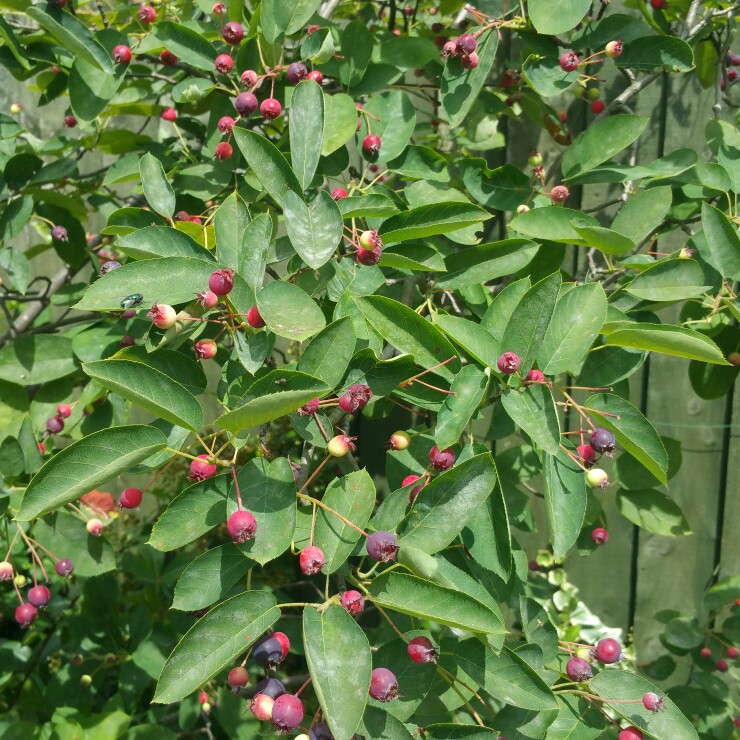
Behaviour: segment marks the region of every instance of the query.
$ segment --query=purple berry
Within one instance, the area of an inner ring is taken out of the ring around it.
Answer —
[[[372,698],[383,702],[387,702],[395,699],[398,695],[398,683],[396,677],[389,669],[382,668],[377,668],[372,671],[369,693]]]
[[[410,640],[407,646],[407,651],[411,660],[416,663],[422,663],[437,662],[438,654],[431,640],[423,635]]]
[[[399,549],[395,535],[386,531],[378,531],[369,535],[366,542],[366,547],[368,555],[374,561],[383,563],[396,560],[396,556]]]
[[[596,428],[591,434],[589,438],[589,444],[597,453],[606,454],[612,453],[614,451],[616,443],[615,436],[610,430],[602,428]]]
[[[621,654],[621,647],[618,641],[611,638],[604,638],[597,643],[594,653],[596,658],[602,663],[607,664],[613,664],[619,661]]]
[[[568,676],[572,681],[583,682],[587,681],[592,678],[593,674],[590,664],[584,659],[577,657],[573,657],[567,663],[566,668],[566,672]]]
[[[283,659],[283,650],[280,641],[271,635],[265,634],[256,642],[252,652],[252,656],[257,664],[263,667],[272,668],[280,664]]]
[[[291,731],[302,722],[304,715],[304,709],[301,700],[295,695],[284,694],[275,700],[272,709],[272,715],[271,720],[273,725],[279,730],[285,732]]]
[[[42,608],[47,605],[51,597],[49,589],[43,585],[36,585],[29,590],[27,597],[29,602],[35,607]]]
[[[265,695],[273,699],[276,699],[286,693],[285,688],[282,682],[275,678],[265,678],[255,686],[255,694],[260,694]]]
[[[67,577],[71,575],[74,571],[74,567],[72,561],[68,558],[63,558],[56,561],[55,566],[55,571],[59,576],[63,577]]]

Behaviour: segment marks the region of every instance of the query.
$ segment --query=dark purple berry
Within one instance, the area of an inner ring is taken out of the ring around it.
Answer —
[[[283,650],[280,641],[270,635],[263,635],[255,644],[252,652],[252,656],[257,664],[263,667],[271,668],[281,664],[283,657]]]
[[[606,454],[612,453],[614,451],[616,443],[615,436],[610,430],[602,428],[596,428],[591,434],[589,438],[589,444],[597,453]]]
[[[566,672],[568,676],[572,681],[583,682],[587,681],[592,678],[593,674],[590,664],[582,658],[574,657],[567,662],[566,668]]]
[[[383,563],[396,560],[396,555],[399,549],[395,535],[386,531],[378,531],[369,535],[366,542],[366,547],[368,555],[374,561]]]
[[[255,687],[255,694],[262,694],[268,696],[273,699],[276,699],[284,694],[285,694],[285,688],[282,682],[275,678],[266,678],[259,682]]]

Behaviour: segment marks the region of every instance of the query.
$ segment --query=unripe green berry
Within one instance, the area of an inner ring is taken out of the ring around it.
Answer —
[[[608,475],[604,470],[597,468],[591,468],[586,474],[586,480],[589,487],[594,488],[599,488],[604,489],[608,484]]]

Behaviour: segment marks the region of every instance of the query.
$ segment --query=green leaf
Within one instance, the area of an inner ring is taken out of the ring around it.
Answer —
[[[213,264],[214,259],[211,253],[192,238],[183,232],[173,228],[160,226],[149,226],[120,237],[117,241],[117,248],[125,254],[136,260],[171,257],[191,257],[211,262],[211,269],[214,269]]]
[[[562,207],[547,206],[532,209],[516,216],[509,224],[511,230],[522,236],[528,237],[536,241],[548,241],[585,246],[588,244],[582,235],[573,227],[572,223],[576,218],[580,226],[587,226],[599,228],[599,221],[581,212]]]
[[[198,395],[206,389],[207,381],[203,366],[192,357],[181,352],[161,348],[154,352],[148,352],[144,346],[135,346],[119,350],[113,359],[137,362],[148,366],[167,376],[172,380],[189,389],[193,394]]]
[[[324,96],[320,85],[311,80],[306,80],[297,85],[292,95],[290,109],[290,148],[293,169],[304,191],[309,187],[317,169],[321,152],[324,127]]]
[[[638,244],[645,239],[664,222],[672,203],[672,190],[670,186],[660,186],[641,191],[626,201],[615,217],[612,223],[613,230],[628,237],[634,244]]]
[[[166,176],[161,162],[150,153],[145,153],[140,162],[140,170],[142,185],[145,197],[150,206],[158,213],[166,218],[172,218],[175,210],[175,197],[173,189]]]
[[[191,485],[173,499],[154,525],[148,544],[158,550],[166,552],[174,550],[195,540],[226,521],[227,490],[231,477],[227,475],[217,475],[216,477]]]
[[[372,661],[370,647],[366,635],[344,608],[336,604],[330,604],[323,612],[311,607],[305,607],[303,613],[303,633],[304,649],[312,684],[327,723],[335,737],[352,738],[363,716],[370,686]]]
[[[542,57],[535,55],[530,55],[523,64],[522,71],[527,82],[537,94],[545,98],[554,97],[563,93],[575,84],[579,75],[578,71],[567,72],[562,69],[558,57]]]
[[[560,439],[560,428],[558,415],[550,388],[542,383],[530,385],[520,390],[507,389],[501,397],[502,406],[517,426],[544,450],[551,455],[558,454]]]
[[[407,614],[422,619],[427,619],[439,624],[485,634],[502,634],[506,631],[501,616],[472,597],[459,591],[443,587],[418,577],[391,570],[375,578],[370,588],[370,595],[373,602],[403,614]]]
[[[334,480],[328,485],[322,499],[324,503],[361,529],[365,527],[374,508],[376,492],[373,482],[367,471],[363,469]],[[317,508],[313,545],[319,546],[325,555],[326,563],[322,571],[327,574],[335,572],[344,565],[362,534],[358,530],[348,525],[330,512],[322,508]]]
[[[290,414],[314,398],[325,394],[329,389],[321,380],[301,372],[278,369],[270,372],[249,386],[244,395],[246,402],[218,418],[215,423],[222,428],[235,433]]]
[[[629,238],[615,231],[599,226],[594,226],[589,222],[582,218],[577,218],[572,220],[571,225],[573,229],[578,235],[584,245],[590,247],[598,249],[606,254],[622,255],[634,249],[635,245]]]
[[[398,350],[413,355],[415,362],[425,368],[429,369],[451,358],[455,358],[452,362],[436,369],[436,373],[451,382],[460,365],[455,349],[439,330],[408,307],[394,300],[380,296],[371,296],[357,299],[356,303],[369,325],[387,342]]]
[[[303,190],[298,180],[283,154],[269,141],[257,132],[234,126],[233,136],[249,167],[265,189],[282,208],[286,193],[290,191],[299,193]]]
[[[172,98],[177,103],[194,103],[199,101],[206,97],[216,86],[212,80],[207,78],[187,77],[172,88]]]
[[[388,168],[397,173],[413,179],[421,179],[442,182],[449,182],[450,178],[447,161],[443,155],[428,147],[409,145],[400,156],[388,163]],[[395,35],[390,38],[399,39]]]
[[[326,191],[321,191],[313,201],[306,205],[300,196],[293,192],[286,193],[283,206],[285,217],[285,223],[291,243],[297,253],[310,268],[317,269],[330,260],[337,248],[342,237],[343,221],[337,204]],[[314,82],[313,87],[318,87]]]
[[[321,150],[321,155],[326,156],[334,152],[348,142],[355,135],[358,117],[358,111],[352,98],[344,93],[337,93],[330,95],[324,93],[324,126]]]
[[[681,327],[645,323],[619,322],[606,333],[606,346],[630,347],[715,364],[726,365],[727,363],[721,350],[716,344],[699,332]]]
[[[475,639],[466,639],[458,644],[455,653],[455,660],[458,665],[477,685],[482,687],[495,698],[503,702],[527,709],[544,711],[557,708],[556,699],[547,685],[527,663],[513,651],[505,647],[497,654],[487,646]]]
[[[556,375],[571,370],[578,370],[599,333],[607,315],[607,298],[600,283],[591,283],[573,288],[562,296],[557,302],[541,345],[537,353],[537,366],[547,375]]]
[[[159,417],[178,425],[186,427],[197,432],[203,424],[203,413],[197,400],[184,386],[158,370],[140,362],[123,359],[108,359],[87,363],[83,367],[84,372],[103,386]]]
[[[22,10],[75,56],[80,57],[105,72],[113,74],[113,65],[110,55],[96,40],[88,28],[70,13],[54,7],[47,7],[43,9],[39,6],[30,6]]]
[[[251,646],[258,637],[280,618],[281,613],[272,594],[265,591],[253,591],[232,597],[211,610],[191,627],[168,657],[158,681],[153,703],[174,703],[183,699],[207,682],[228,666]]]
[[[529,0],[528,11],[530,19],[535,28],[540,34],[549,35],[558,35],[572,30],[581,22],[591,6],[589,0]]]
[[[542,662],[547,664],[556,659],[558,652],[558,632],[550,619],[546,610],[540,603],[531,598],[520,595],[519,602],[522,624],[527,642],[531,645],[538,645],[542,652]]]
[[[603,670],[588,682],[589,690],[603,698],[608,708],[613,712],[622,717],[634,726],[644,730],[646,735],[657,740],[698,740],[699,736],[691,723],[665,693],[642,677],[624,670]],[[646,692],[655,693],[663,698],[663,707],[660,712],[653,713],[643,707],[641,700]]]
[[[247,572],[250,568],[250,563],[235,544],[229,543],[212,548],[189,562],[179,577],[175,590],[172,608],[182,611],[195,611],[206,608],[225,596]]]
[[[638,38],[625,42],[622,55],[616,60],[617,66],[647,71],[653,71],[656,67],[661,67],[671,72],[688,72],[693,68],[694,64],[693,54],[690,46],[683,40],[675,36],[657,36],[653,35]]]
[[[706,291],[710,290],[710,286],[704,285],[705,277],[701,268],[695,260],[675,258],[660,261],[644,270],[623,288],[626,292],[643,300],[654,302],[674,302],[700,296]]]
[[[560,273],[554,273],[531,287],[520,300],[513,312],[504,333],[501,343],[501,352],[514,352],[519,356],[521,363],[521,373],[526,374],[531,369],[543,341],[551,319],[561,285]]]
[[[342,32],[340,49],[344,60],[340,68],[340,81],[349,88],[357,85],[364,75],[371,58],[374,45],[374,40],[365,23],[360,20],[354,20],[347,24]]]
[[[392,215],[398,212],[398,208],[391,199],[382,194],[369,194],[360,196],[351,196],[338,200],[337,205],[342,215],[343,219],[352,218],[382,217]]]
[[[370,97],[368,102],[362,108],[380,120],[370,119],[365,116],[361,116],[361,128],[359,134],[359,141],[369,132],[382,138],[382,145],[378,156],[375,162],[388,162],[397,158],[407,147],[416,125],[416,111],[411,101],[406,93],[400,90],[392,90]],[[371,120],[370,129],[368,129],[368,120]],[[356,50],[351,53],[356,54]]]
[[[58,379],[77,371],[78,367],[73,357],[71,339],[59,335],[41,334],[17,338],[0,349],[0,379],[22,386],[35,385]]]
[[[564,451],[559,450],[556,456],[546,455],[544,462],[545,492],[545,501],[551,541],[555,558],[562,558],[576,541],[581,530],[586,512],[587,496],[585,473]]]
[[[298,370],[320,379],[330,388],[336,387],[344,376],[355,349],[356,339],[352,324],[348,317],[344,317],[328,325],[312,339],[303,351],[297,365]]]
[[[562,171],[566,180],[589,171],[608,160],[638,139],[645,129],[649,119],[645,117],[628,114],[619,114],[610,116],[591,125],[566,149],[562,164]]]
[[[493,170],[488,169],[485,160],[468,158],[457,161],[456,165],[460,168],[463,182],[468,193],[480,204],[486,207],[501,210],[514,210],[528,199],[532,191],[527,175],[512,164],[506,164]]]
[[[499,346],[516,307],[531,286],[530,277],[524,277],[507,285],[495,298],[481,320],[481,324],[493,337]]]
[[[702,601],[703,607],[708,611],[714,611],[739,599],[740,599],[740,574],[721,580],[710,588],[706,593]]]
[[[0,238],[4,241],[8,240],[20,234],[32,215],[34,207],[34,202],[32,197],[25,195],[19,197],[7,204],[0,218]]]
[[[479,63],[472,71],[464,69],[460,59],[451,58],[446,61],[441,83],[442,107],[451,128],[456,128],[463,122],[478,96],[491,71],[497,50],[498,36],[495,30],[483,32],[478,39],[477,51]]]
[[[219,261],[224,266],[240,271],[240,261],[242,251],[249,252],[256,251],[251,242],[247,240],[245,232],[251,222],[246,204],[235,190],[223,202],[215,212],[214,223],[216,247]],[[252,281],[260,278],[259,271],[255,270],[259,277],[253,276],[250,270],[240,272],[254,290],[259,286]],[[271,233],[271,220],[267,217]]]
[[[214,67],[214,61],[217,55],[216,48],[199,33],[185,25],[171,21],[160,21],[151,26],[151,36],[158,41],[168,50],[174,54],[180,59],[195,68],[212,74]]]
[[[440,449],[444,449],[456,443],[464,431],[483,398],[488,384],[488,378],[482,371],[472,364],[462,368],[453,381],[450,390],[453,395],[447,395],[438,414],[434,435],[436,445]]]
[[[701,257],[719,272],[724,277],[734,280],[740,280],[740,239],[736,228],[722,211],[705,202],[702,207],[701,213],[703,230],[705,239],[696,239],[695,243]]]
[[[242,239],[237,261],[237,271],[256,294],[261,287],[263,282],[273,230],[273,221],[269,212],[256,216],[246,227],[243,232]]]
[[[442,314],[438,313],[434,318],[434,324],[440,328],[453,341],[478,362],[487,367],[495,368],[497,360],[500,354],[500,347],[483,326],[471,320],[456,316]]]
[[[605,723],[603,715],[585,698],[566,694],[560,694],[558,699],[561,706],[558,714],[548,728],[544,740],[596,740],[603,734]]]
[[[33,537],[44,547],[52,553],[69,553],[73,558],[75,576],[84,578],[97,576],[116,569],[116,554],[111,544],[104,536],[96,537],[88,533],[78,517],[64,510],[61,510],[45,516],[34,524]]]
[[[679,506],[665,494],[656,490],[642,490],[634,491],[620,490],[617,499],[617,505],[621,514],[634,524],[654,534],[665,536],[680,536],[692,534],[691,528]]]
[[[167,440],[160,431],[150,426],[140,425],[130,425],[110,428],[95,432],[73,443],[57,453],[45,463],[26,488],[16,519],[27,522],[78,498],[130,469],[130,468],[166,446]]]
[[[321,309],[308,294],[296,285],[283,281],[273,281],[263,288],[257,296],[257,303],[260,313],[268,328],[279,336],[298,341],[303,341],[317,333],[324,328],[326,321]]]
[[[599,393],[589,397],[584,404],[597,414],[599,424],[615,433],[617,444],[643,464],[662,484],[667,485],[668,457],[661,439],[651,424],[636,407],[620,397],[613,394]],[[608,416],[604,413],[616,415]]]
[[[446,274],[440,275],[436,281],[439,287],[446,289],[455,289],[481,283],[486,283],[491,280],[518,272],[531,262],[540,248],[538,244],[524,239],[509,239],[503,241],[474,246],[454,252],[445,258]]]
[[[117,93],[127,71],[127,65],[117,65],[112,73],[101,70],[97,64],[92,64],[79,57],[74,60],[68,79],[68,88],[72,110],[75,116],[82,121],[93,121],[103,112],[110,101]]]
[[[444,234],[476,224],[491,218],[490,214],[483,209],[470,203],[454,202],[447,202],[424,205],[400,213],[387,219],[382,225],[379,231],[385,243],[391,243],[421,239],[437,235]]]
[[[457,464],[431,481],[419,492],[398,543],[402,547],[412,547],[430,554],[438,552],[448,546],[461,531],[470,517],[485,501],[495,486],[497,478],[496,469],[490,454],[477,455]]]
[[[375,740],[412,740],[413,737],[400,720],[388,712],[369,703],[365,708],[365,710],[362,721],[358,729],[361,735],[373,738]],[[395,709],[398,700],[394,700],[393,705],[388,709]]]

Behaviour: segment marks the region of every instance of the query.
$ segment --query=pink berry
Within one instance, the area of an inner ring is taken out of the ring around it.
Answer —
[[[592,678],[593,674],[591,666],[584,658],[574,657],[569,660],[566,665],[566,673],[572,681],[585,682]]]
[[[104,527],[103,523],[100,519],[96,518],[92,518],[87,521],[86,526],[87,532],[93,536],[98,537],[102,535]]]
[[[161,63],[165,66],[171,67],[176,65],[179,59],[175,54],[170,51],[165,49],[161,52],[159,57]]]
[[[230,158],[233,153],[233,149],[230,143],[226,142],[221,142],[216,145],[214,152],[214,157],[222,161]]]
[[[139,489],[131,487],[133,488],[128,488],[123,491],[118,500],[119,507],[129,509],[137,508],[141,504],[143,496],[143,492]]]
[[[263,117],[268,120],[273,120],[280,116],[282,111],[282,107],[279,101],[273,98],[267,98],[260,105],[260,112]]]
[[[559,62],[562,70],[568,72],[574,71],[578,68],[580,60],[574,52],[570,51],[561,55]]]
[[[458,51],[457,44],[453,41],[448,41],[443,43],[442,50],[442,57],[450,58],[458,56]]]
[[[609,538],[608,532],[603,528],[595,528],[591,533],[591,538],[593,542],[597,545],[602,545],[607,543]]]
[[[165,109],[161,114],[161,118],[166,121],[170,122],[174,122],[177,117],[177,113],[175,109],[170,107]]]
[[[723,673],[728,671],[729,667],[728,663],[725,660],[721,659],[716,662],[715,666],[718,671]]]
[[[322,72],[318,70],[313,70],[307,74],[306,79],[313,81],[320,85],[323,83],[324,77]]]
[[[478,54],[472,53],[468,55],[463,55],[461,61],[463,68],[468,70],[473,69],[478,66],[479,62]]]
[[[555,203],[563,203],[569,196],[569,191],[567,187],[563,185],[558,185],[553,187],[550,193],[551,200]]]
[[[516,373],[520,366],[521,362],[517,354],[513,352],[505,352],[497,359],[497,366],[500,371],[505,374],[512,374]]]
[[[604,638],[597,643],[594,653],[597,660],[605,664],[613,664],[619,661],[621,657],[621,646],[617,641],[611,638]]]
[[[45,607],[48,603],[51,597],[49,589],[43,585],[37,585],[29,589],[27,596],[28,600],[34,607],[41,608]]]
[[[217,126],[218,130],[223,134],[227,133],[231,133],[235,124],[235,120],[229,116],[224,116],[219,119]]]
[[[240,78],[243,85],[252,87],[256,85],[258,80],[258,76],[256,72],[250,69],[243,72]]]
[[[398,683],[395,675],[389,670],[385,668],[377,668],[372,671],[369,693],[372,698],[383,702],[387,702],[395,699],[398,695]]]
[[[255,537],[257,529],[257,523],[253,515],[249,512],[245,510],[238,510],[231,515],[227,521],[227,529],[233,541],[238,544],[243,544]]]
[[[215,16],[221,16],[225,15],[227,10],[226,5],[222,2],[216,2],[212,7],[211,14]]]
[[[286,70],[286,78],[290,84],[295,84],[307,78],[308,71],[305,65],[300,62],[294,62],[289,65]]]
[[[72,412],[71,407],[67,404],[62,403],[58,405],[56,411],[56,415],[60,418],[65,419],[69,418]]]
[[[249,116],[254,113],[258,106],[258,101],[255,95],[250,92],[243,92],[238,95],[234,102],[234,106],[238,114],[245,117]]]
[[[348,195],[347,191],[344,188],[338,187],[333,189],[331,193],[331,197],[336,201],[340,200],[347,197]]]
[[[37,619],[37,611],[35,606],[29,603],[25,603],[18,606],[15,610],[15,620],[21,627],[26,628],[30,626]]]
[[[429,458],[430,462],[435,469],[440,471],[444,471],[452,467],[455,461],[455,455],[451,447],[440,451],[435,444],[429,452]]]
[[[62,432],[64,428],[64,422],[61,418],[57,417],[52,417],[47,420],[46,429],[51,434],[58,434]]]
[[[213,339],[207,338],[198,341],[194,343],[194,349],[197,359],[202,360],[207,360],[212,359],[216,356],[218,349],[216,342]]]
[[[51,233],[52,239],[59,241],[68,242],[68,233],[65,227],[60,225],[57,225],[52,228]]]
[[[12,564],[6,560],[2,560],[4,561],[0,561],[0,582],[3,582],[12,580],[14,576],[14,570]]]
[[[216,57],[214,64],[215,70],[220,73],[225,75],[231,72],[234,66],[234,62],[231,56],[227,54],[221,54]]]
[[[378,248],[371,250],[367,250],[361,247],[359,247],[357,251],[356,258],[357,263],[367,266],[371,266],[376,264],[380,261],[382,254],[381,250]]]
[[[643,706],[649,711],[656,713],[664,708],[664,697],[660,697],[656,694],[652,692],[648,692],[643,695],[642,700]]]
[[[272,709],[271,723],[278,729],[283,732],[288,732],[292,730],[302,722],[304,715],[304,708],[300,699],[294,695],[284,694],[275,700]]]
[[[622,54],[623,50],[623,44],[621,40],[612,40],[606,44],[605,51],[606,55],[611,58],[616,59]]]
[[[227,295],[233,289],[234,283],[234,270],[227,268],[223,268],[212,273],[209,279],[209,287],[212,292],[219,296]]]
[[[112,53],[112,57],[114,61],[118,64],[126,65],[130,63],[131,59],[131,51],[129,47],[125,45],[118,45],[113,48]]]
[[[218,304],[219,300],[218,296],[210,290],[205,289],[200,292],[196,296],[198,301],[202,307],[207,308],[213,308]]]
[[[705,647],[701,649],[700,654],[703,658],[707,658],[707,659],[711,658],[712,654],[710,649],[707,647]]]
[[[257,692],[252,699],[249,709],[256,718],[261,721],[269,721],[272,716],[273,705],[275,700],[271,697]]]
[[[239,690],[248,684],[249,678],[248,672],[243,666],[238,666],[230,670],[228,677],[228,683],[233,693],[237,694]]]
[[[247,313],[247,323],[253,328],[258,329],[263,327],[266,325],[257,307],[258,306],[252,306]]]
[[[622,730],[621,730],[618,736],[618,740],[644,740],[644,737],[641,731],[637,727],[631,726]]]
[[[413,662],[422,664],[431,662],[437,663],[438,654],[433,644],[430,639],[424,636],[419,636],[410,640],[407,646],[407,650],[409,657]]]
[[[366,136],[363,140],[362,145],[362,149],[365,155],[369,158],[374,158],[378,156],[382,143],[380,137],[371,134]]]
[[[154,326],[160,329],[166,330],[175,325],[177,317],[177,313],[173,307],[169,305],[155,303],[147,314],[147,318],[151,319]]]
[[[320,572],[325,563],[325,556],[321,549],[315,546],[310,546],[302,550],[299,557],[300,568],[305,575],[314,575]]]
[[[526,381],[531,382],[535,382],[540,383],[545,382],[545,377],[543,373],[539,370],[535,369],[531,369],[526,377]]]
[[[144,5],[139,9],[138,16],[140,21],[145,24],[150,24],[154,22],[156,18],[156,12],[154,8],[148,5]]]
[[[369,557],[376,562],[384,563],[396,560],[397,553],[399,549],[395,535],[386,531],[377,531],[368,536],[366,542],[366,549]]]
[[[190,468],[189,478],[198,481],[203,481],[211,478],[216,475],[217,465],[213,464],[207,462],[209,456],[206,454],[200,454],[196,460],[191,461]]]
[[[298,409],[297,413],[302,416],[310,416],[318,411],[320,401],[318,397],[313,399],[303,406]]]
[[[230,45],[236,45],[241,41],[244,35],[243,27],[238,22],[229,22],[223,25],[221,33],[223,40]]]
[[[342,606],[351,616],[356,617],[360,615],[364,611],[365,603],[364,599],[361,593],[355,590],[348,590],[342,594],[341,601]]]
[[[733,646],[731,646],[727,648],[727,657],[732,660],[737,659],[740,655],[740,651],[739,649]]]

